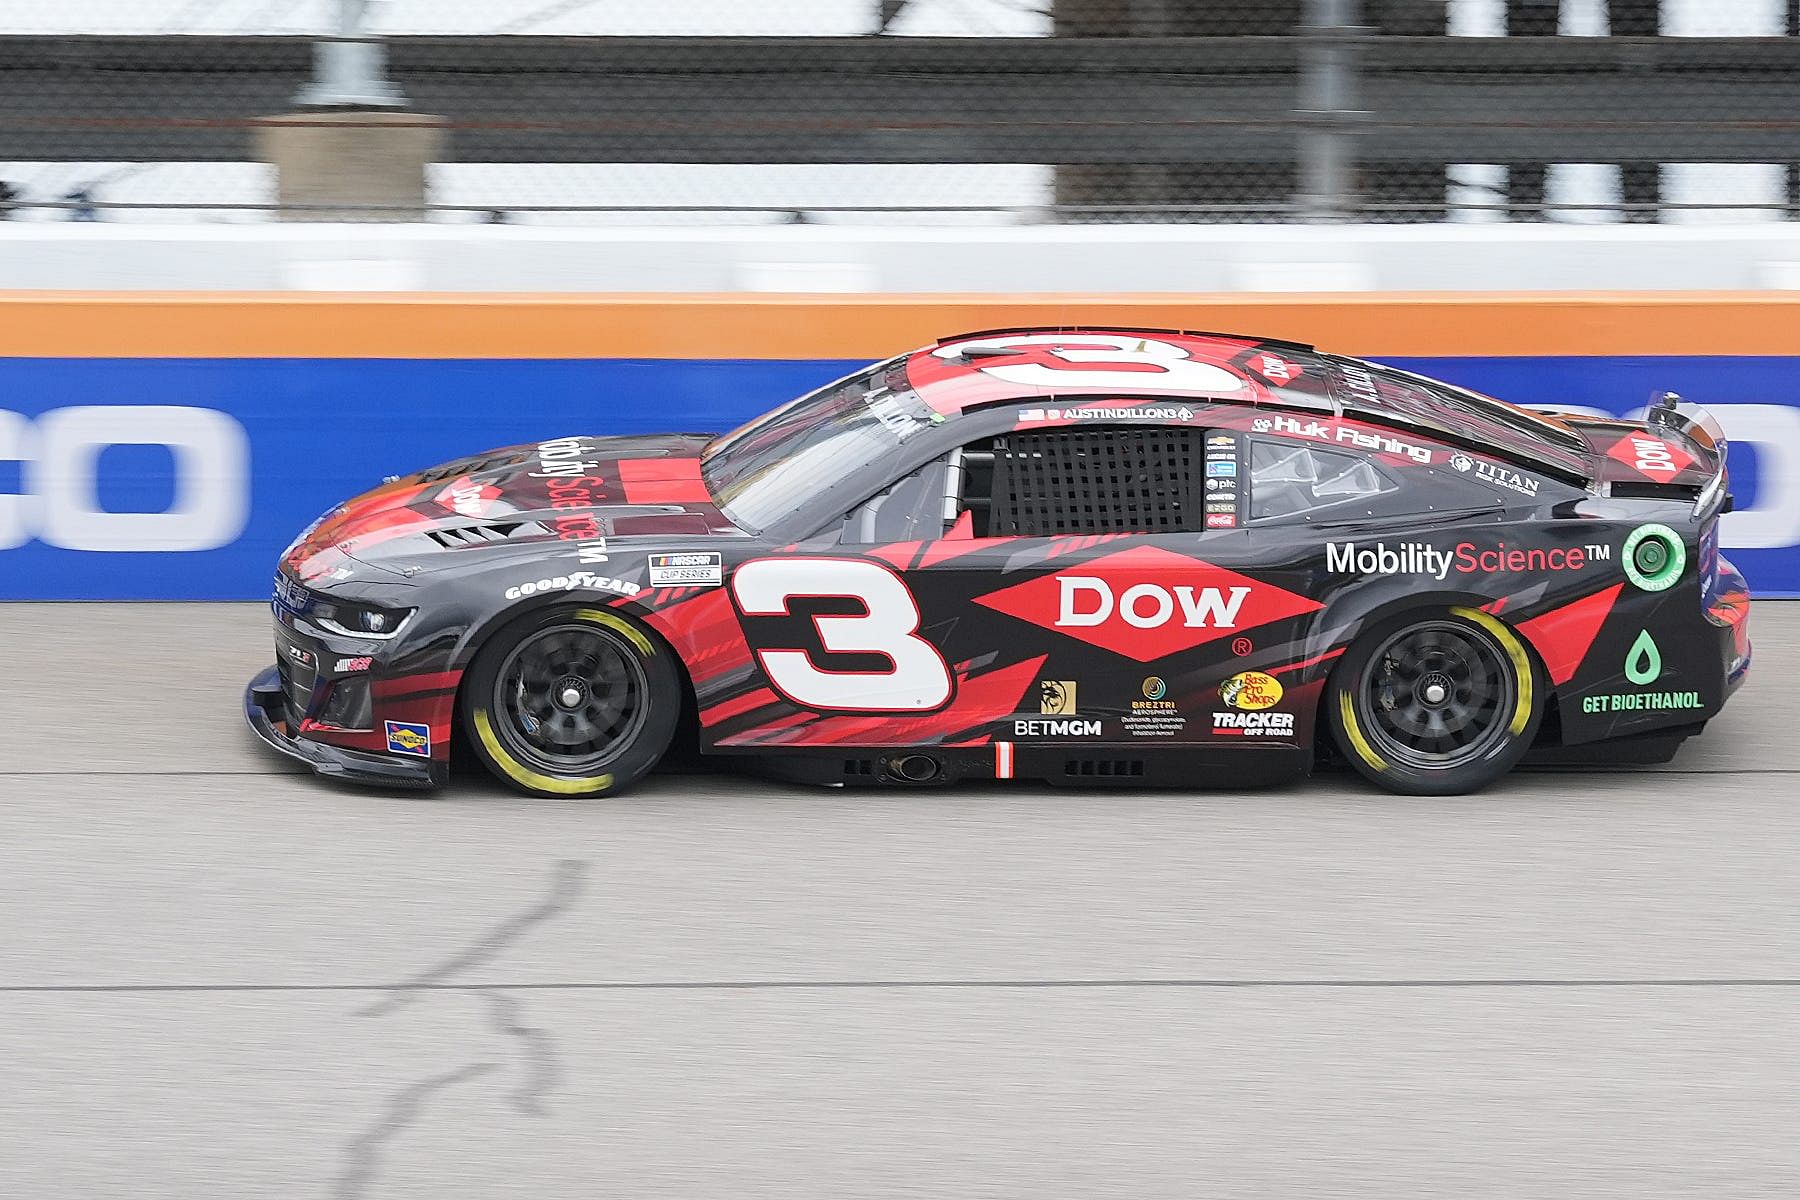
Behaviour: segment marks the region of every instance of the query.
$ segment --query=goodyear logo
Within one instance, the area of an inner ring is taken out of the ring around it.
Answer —
[[[1268,709],[1279,703],[1283,696],[1283,687],[1277,679],[1265,673],[1250,671],[1240,673],[1226,680],[1220,687],[1221,698],[1227,704],[1239,710],[1256,711]]]
[[[429,757],[431,752],[431,733],[427,724],[385,721],[385,730],[388,750],[393,753],[424,757]]]

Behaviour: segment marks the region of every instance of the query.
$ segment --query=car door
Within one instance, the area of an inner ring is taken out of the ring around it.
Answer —
[[[1167,744],[1241,734],[1215,734],[1214,711],[1265,711],[1280,703],[1278,679],[1248,669],[1270,636],[1285,639],[1318,605],[1258,572],[1246,530],[1243,438],[1205,429],[1191,410],[1180,425],[1148,419],[1116,424],[1080,415],[1054,421],[1031,409],[1007,415],[1005,432],[966,443],[906,477],[847,516],[835,547],[783,566],[751,567],[748,590],[739,572],[739,607],[788,618],[783,645],[758,647],[758,656],[773,689],[819,716],[788,733],[787,740],[901,745],[964,744],[988,740]],[[1257,729],[1293,735],[1294,724],[1275,715],[1250,722]]]

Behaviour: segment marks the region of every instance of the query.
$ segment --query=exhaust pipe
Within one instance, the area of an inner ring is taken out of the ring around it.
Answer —
[[[941,765],[937,758],[922,754],[911,754],[889,761],[889,771],[898,781],[917,785],[929,783],[937,779],[941,773]]]

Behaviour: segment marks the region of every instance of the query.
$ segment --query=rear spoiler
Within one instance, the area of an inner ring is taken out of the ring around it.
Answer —
[[[1587,441],[1592,455],[1594,484],[1601,494],[1618,497],[1692,500],[1696,518],[1722,503],[1725,511],[1730,511],[1727,468],[1728,442],[1721,424],[1705,408],[1684,402],[1673,392],[1654,394],[1641,420],[1619,420],[1564,413],[1556,414]]]
[[[1728,439],[1722,426],[1710,411],[1699,405],[1686,403],[1675,392],[1661,392],[1653,398],[1646,412],[1645,424],[1653,430],[1670,432],[1682,438],[1699,453],[1703,461],[1710,460],[1709,478],[1697,498],[1693,512],[1696,518],[1723,499],[1722,512],[1731,512],[1732,506],[1728,485]]]

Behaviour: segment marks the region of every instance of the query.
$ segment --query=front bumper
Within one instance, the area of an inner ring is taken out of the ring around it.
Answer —
[[[244,699],[245,720],[260,740],[272,750],[308,765],[318,775],[364,783],[414,789],[431,788],[443,783],[447,764],[421,759],[406,759],[333,746],[312,739],[295,737],[290,731],[287,705],[279,669],[273,665],[256,676],[247,687]]]

